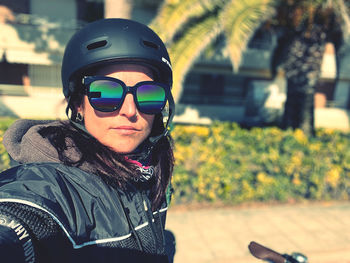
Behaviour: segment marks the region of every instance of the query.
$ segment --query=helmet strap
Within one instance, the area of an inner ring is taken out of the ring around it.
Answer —
[[[164,137],[168,136],[168,135],[170,131],[170,125],[172,122],[174,115],[175,104],[173,98],[171,94],[170,95],[168,99],[169,106],[169,110],[168,119],[163,132],[159,135],[151,137],[150,136],[148,140],[150,145],[148,149],[148,154],[146,155],[149,155],[158,141]]]

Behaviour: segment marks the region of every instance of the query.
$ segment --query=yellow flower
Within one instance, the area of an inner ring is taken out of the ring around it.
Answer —
[[[195,135],[201,137],[207,137],[209,134],[209,129],[208,127],[200,126],[185,126],[183,127],[178,129],[178,133],[186,135]]]
[[[316,136],[319,137],[325,136],[329,136],[334,134],[334,129],[326,128],[324,129],[318,129],[316,132]]]
[[[326,180],[326,182],[334,188],[336,187],[339,181],[340,177],[340,169],[338,167],[334,167],[336,168],[333,168],[327,172],[325,180]]]
[[[293,181],[292,179],[293,184],[297,185],[297,186],[301,184],[300,175],[299,173],[295,173],[293,176]]]
[[[333,135],[334,133],[334,129],[326,128],[324,131],[325,134],[328,135]]]
[[[294,132],[294,136],[297,141],[302,144],[306,144],[308,141],[307,137],[301,129],[296,129]]]
[[[276,149],[271,148],[270,151],[269,155],[269,159],[272,161],[277,161],[279,158],[280,157],[279,154],[278,150]]]
[[[270,127],[270,131],[271,135],[277,136],[275,135],[281,135],[282,134],[282,130],[276,127],[272,127],[271,129]]]
[[[254,190],[249,184],[247,181],[243,180],[242,185],[242,195],[243,199],[249,200],[253,198],[254,196]]]
[[[216,199],[216,195],[214,191],[210,191],[208,194],[209,199],[213,201]]]
[[[274,179],[266,174],[266,173],[263,172],[259,172],[257,176],[258,183],[259,182],[263,184],[270,184],[274,182]]]
[[[291,160],[291,164],[295,167],[297,167],[301,166],[304,155],[302,152],[297,152],[292,156]]]
[[[321,150],[321,148],[322,144],[319,142],[315,143],[313,143],[309,145],[310,150],[314,152],[317,152]]]

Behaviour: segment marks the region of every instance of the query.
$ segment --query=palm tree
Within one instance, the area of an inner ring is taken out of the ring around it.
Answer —
[[[283,30],[284,34],[279,41],[278,47],[275,52],[273,63],[274,69],[279,65],[285,70],[287,82],[287,98],[283,120],[282,127],[287,128],[300,128],[308,135],[314,135],[314,95],[316,87],[320,77],[322,60],[326,43],[331,41],[338,51],[342,39],[347,40],[349,28],[346,24],[349,19],[347,9],[343,0],[317,0],[313,1],[301,0],[293,0],[277,7],[279,15],[275,19],[275,27]]]
[[[275,9],[273,5],[277,0],[191,0],[181,1],[165,0],[157,15],[150,25],[160,36],[167,45],[172,59],[174,78],[173,94],[176,101],[180,98],[182,90],[182,85],[186,75],[198,56],[220,35],[225,35],[227,46],[234,70],[237,71],[241,60],[241,56],[249,40],[255,31],[261,24],[261,22],[271,17]]]
[[[288,86],[288,94],[284,117],[284,127],[301,128],[308,134],[312,135],[314,130],[313,113],[313,101],[315,86],[319,77],[323,52],[326,41],[333,39],[331,30],[335,25],[342,33],[349,29],[349,21],[346,25],[348,15],[343,0],[214,0],[191,0],[183,1],[165,0],[156,17],[150,25],[168,45],[173,64],[174,78],[174,96],[177,101],[181,95],[183,80],[196,59],[206,47],[220,35],[225,35],[227,47],[234,71],[239,68],[242,54],[254,32],[265,23],[270,23],[273,30],[278,30],[283,33],[274,57],[282,63],[273,63],[273,66],[281,65],[285,69]]]

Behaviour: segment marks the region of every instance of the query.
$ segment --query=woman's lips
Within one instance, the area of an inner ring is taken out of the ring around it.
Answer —
[[[139,131],[139,130],[134,127],[130,126],[120,126],[116,127],[112,128],[112,129],[121,134],[126,135],[133,134]]]

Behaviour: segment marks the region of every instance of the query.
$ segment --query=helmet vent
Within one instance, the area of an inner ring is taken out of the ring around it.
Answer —
[[[144,45],[144,46],[158,50],[159,49],[159,45],[158,45],[153,42],[144,40],[142,41]]]
[[[105,40],[100,40],[102,41],[98,41],[87,45],[86,47],[88,50],[92,50],[103,47],[107,45],[107,41]]]

